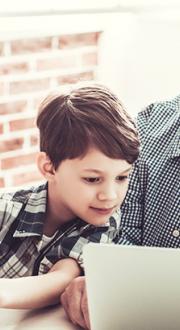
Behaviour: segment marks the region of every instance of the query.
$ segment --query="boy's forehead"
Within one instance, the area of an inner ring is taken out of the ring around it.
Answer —
[[[125,160],[121,159],[114,159],[109,157],[104,154],[99,150],[95,148],[90,148],[87,152],[83,157],[79,157],[65,161],[67,165],[67,166],[74,167],[80,170],[88,172],[89,171],[97,173],[102,172],[111,172],[113,169],[118,170],[121,172],[130,170],[131,169],[131,165]]]

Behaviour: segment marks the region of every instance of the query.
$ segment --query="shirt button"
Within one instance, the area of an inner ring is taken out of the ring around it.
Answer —
[[[174,237],[179,237],[180,233],[179,230],[175,229],[172,234]]]

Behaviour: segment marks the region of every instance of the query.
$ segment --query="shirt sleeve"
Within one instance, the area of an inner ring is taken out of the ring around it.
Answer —
[[[81,267],[83,268],[83,249],[85,245],[91,242],[98,243],[115,243],[117,242],[119,237],[120,221],[120,210],[117,210],[110,218],[108,223],[104,226],[96,227],[92,225],[87,224],[87,225],[82,227],[78,232],[67,237],[64,237],[61,243],[61,253],[62,257],[70,257],[76,260]]]
[[[144,208],[146,201],[146,197],[148,174],[148,167],[147,156],[145,156],[144,149],[146,149],[146,141],[148,136],[149,122],[152,115],[153,109],[153,103],[140,112],[137,117],[136,122],[141,143],[140,154],[136,162],[134,163],[130,178],[128,189],[125,199],[121,207],[121,235],[118,244],[137,245],[141,245],[143,237],[144,212]]]
[[[136,245],[141,245],[143,232],[144,214],[144,204],[146,196],[146,191],[148,172],[148,168],[145,162],[140,158],[134,164],[129,183],[128,191],[124,201],[121,208],[121,227],[120,225],[121,234],[120,238],[118,242],[119,244]]]

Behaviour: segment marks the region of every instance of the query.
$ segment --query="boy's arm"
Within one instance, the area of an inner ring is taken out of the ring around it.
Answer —
[[[47,274],[42,275],[25,277],[13,279],[0,279],[0,308],[15,308],[24,309],[39,308],[57,303],[58,303],[60,295],[71,281],[74,278],[80,275],[80,268],[75,260],[69,258],[58,261]]]

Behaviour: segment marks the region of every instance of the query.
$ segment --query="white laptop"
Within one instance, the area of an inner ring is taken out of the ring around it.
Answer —
[[[84,259],[89,310],[90,314],[91,330],[180,330],[180,249],[126,246],[89,243],[83,250]]]

